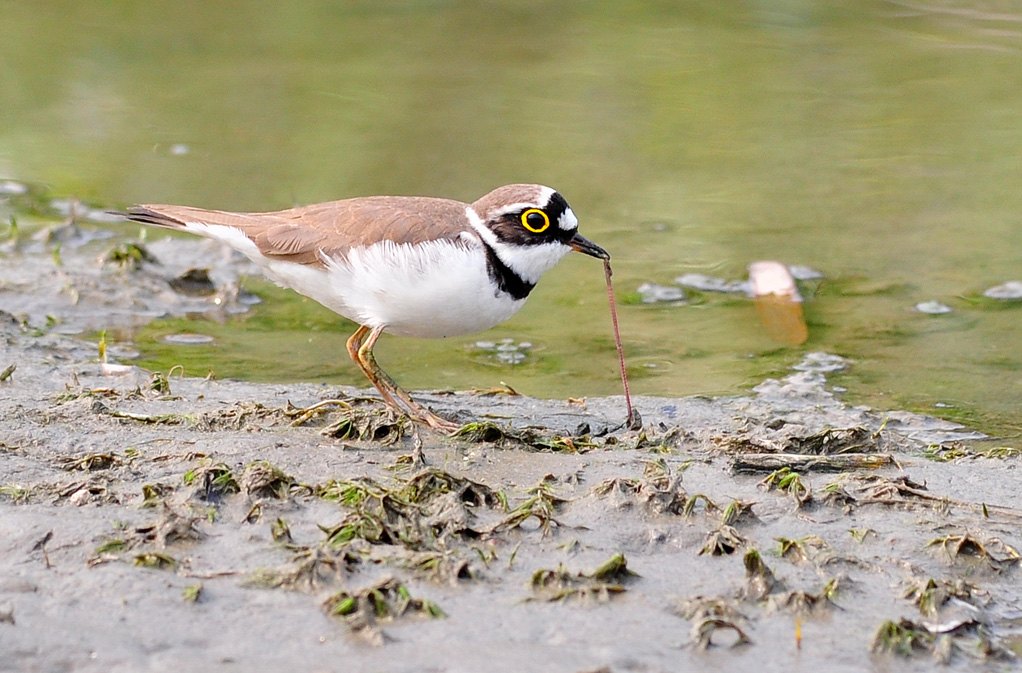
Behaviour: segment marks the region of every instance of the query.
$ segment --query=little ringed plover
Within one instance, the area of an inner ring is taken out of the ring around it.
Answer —
[[[412,400],[376,363],[372,350],[383,332],[412,337],[439,338],[469,334],[496,326],[518,311],[543,274],[572,249],[600,259],[610,259],[607,252],[578,233],[578,219],[561,194],[548,187],[532,184],[513,184],[497,188],[471,204],[442,198],[383,196],[354,198],[265,213],[238,213],[170,205],[140,205],[129,208],[125,216],[134,221],[184,231],[215,239],[244,254],[277,284],[295,290],[360,325],[347,342],[348,353],[392,408],[432,427],[446,431],[458,427]]]

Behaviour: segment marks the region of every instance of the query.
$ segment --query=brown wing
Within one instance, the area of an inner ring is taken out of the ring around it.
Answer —
[[[262,213],[237,213],[207,210],[183,206],[157,205],[136,206],[127,210],[128,218],[135,221],[202,234],[188,226],[194,223],[235,228],[254,242],[263,256],[316,266],[322,263],[321,255],[333,256],[346,253],[349,249],[384,241],[413,244],[429,240],[457,240],[463,232],[473,232],[465,214],[466,204],[451,200],[422,197],[366,197],[316,204],[282,211]]]

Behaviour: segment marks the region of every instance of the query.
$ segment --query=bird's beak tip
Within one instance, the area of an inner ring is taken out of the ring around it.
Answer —
[[[593,257],[606,260],[610,260],[610,254],[604,249],[577,233],[576,233],[569,242],[569,246],[574,250]]]

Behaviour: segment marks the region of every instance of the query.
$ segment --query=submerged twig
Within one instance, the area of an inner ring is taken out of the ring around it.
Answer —
[[[732,473],[769,472],[786,468],[792,470],[834,472],[839,472],[855,469],[874,469],[895,463],[891,454],[859,454],[811,455],[771,453],[757,453],[755,454],[741,454],[733,458],[731,468]]]

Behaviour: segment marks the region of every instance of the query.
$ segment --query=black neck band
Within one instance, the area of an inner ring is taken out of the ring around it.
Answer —
[[[507,294],[515,300],[524,300],[535,286],[535,284],[527,282],[505,264],[498,256],[493,248],[483,240],[483,245],[485,249],[487,258],[487,267],[489,276],[497,285],[499,291]]]

